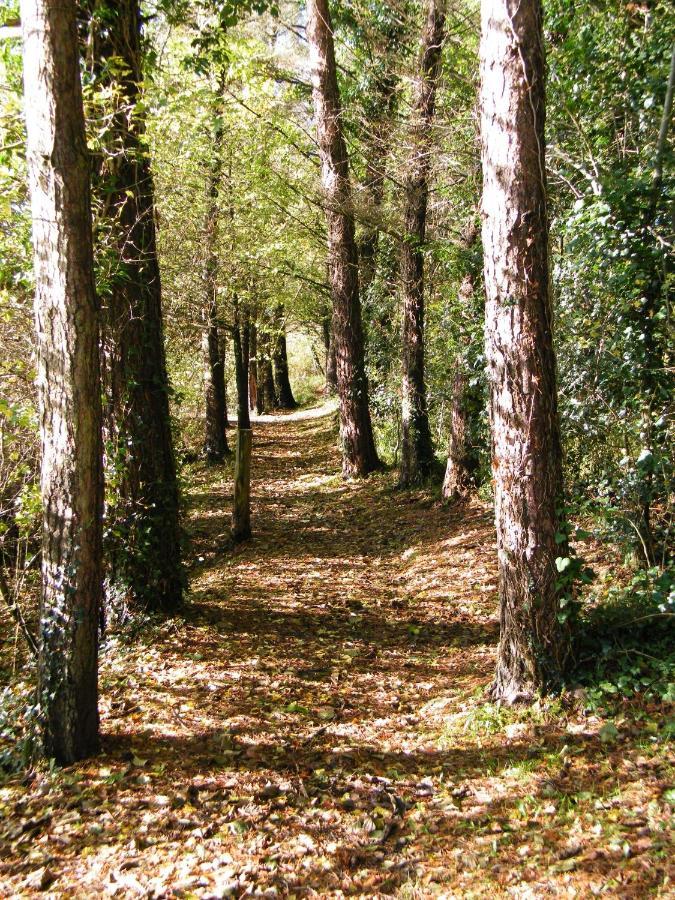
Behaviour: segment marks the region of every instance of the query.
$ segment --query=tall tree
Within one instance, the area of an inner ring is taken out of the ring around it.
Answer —
[[[251,326],[247,308],[242,308],[242,303],[235,298],[234,303],[233,348],[237,397],[237,429],[250,429],[249,394],[249,372],[251,356],[251,338],[256,329]]]
[[[445,500],[451,502],[459,499],[467,494],[470,488],[472,473],[475,467],[475,463],[469,443],[468,379],[464,354],[461,350],[457,355],[453,377],[450,417],[450,433],[446,466],[442,488],[442,495]],[[468,274],[462,283],[462,291],[474,291]]]
[[[249,372],[251,341],[251,336],[256,326],[251,325],[249,308],[241,304],[235,296],[234,307],[233,341],[237,390],[237,423],[232,524],[232,537],[235,542],[246,540],[251,536],[250,501],[250,477],[252,441],[249,400]]]
[[[220,366],[223,373],[224,387],[223,393],[224,407],[223,422],[225,430],[230,427],[228,411],[227,380],[225,377],[226,367],[226,359],[228,335],[224,327],[219,326],[218,333],[218,346]]]
[[[274,320],[274,336],[273,359],[275,390],[279,408],[289,410],[297,407],[290,383],[287,347],[285,306],[281,303],[275,307]]]
[[[111,600],[163,611],[175,610],[183,600],[179,521],[179,497],[169,411],[169,388],[164,349],[160,275],[157,254],[153,180],[145,134],[142,100],[142,20],[139,0],[92,0],[91,31],[95,72],[111,95],[114,106],[100,173],[106,221],[118,259],[104,299],[103,359],[106,394],[107,466],[115,472],[108,494],[106,515],[110,565],[109,592]]]
[[[217,292],[218,260],[217,248],[220,180],[222,172],[222,160],[220,149],[223,131],[223,111],[222,106],[223,78],[218,84],[218,97],[214,107],[213,154],[207,180],[207,206],[204,227],[204,301],[202,311],[202,349],[204,369],[205,432],[204,451],[208,462],[221,462],[228,452],[226,429],[226,393],[223,349],[220,345],[222,338],[219,332]]]
[[[248,397],[249,409],[260,415],[263,411],[262,395],[259,389],[258,339],[258,332],[257,325],[252,323],[249,328],[248,335]]]
[[[277,408],[278,404],[271,351],[272,347],[272,341],[268,326],[265,322],[261,322],[258,334],[258,386],[261,403],[262,411],[268,413]]]
[[[501,634],[493,696],[511,702],[559,683],[567,651],[566,634],[559,621],[559,580],[555,557],[565,557],[565,545],[556,543],[563,489],[549,282],[544,129],[545,106],[544,63],[541,0],[483,0],[481,38],[481,117],[483,181],[483,237],[486,296],[486,352],[489,386],[498,555]]]
[[[435,108],[436,92],[441,66],[445,16],[445,0],[427,0],[426,15],[421,42],[419,71],[415,82],[412,106],[411,152],[405,178],[404,209],[404,231],[401,252],[401,271],[403,302],[402,436],[400,482],[403,487],[424,480],[430,473],[434,457],[428,414],[424,367],[424,258],[431,150],[431,132]]]
[[[22,0],[27,139],[32,207],[36,290],[35,303],[38,361],[38,385],[42,450],[41,488],[43,513],[41,634],[39,676],[45,753],[64,765],[98,751],[97,639],[102,588],[101,547],[102,486],[100,381],[98,351],[98,316],[94,285],[88,153],[85,138],[74,0],[63,0],[57,6],[48,0]]]
[[[313,95],[328,231],[329,276],[333,306],[332,335],[335,342],[344,477],[362,477],[376,469],[379,464],[376,452],[368,402],[368,385],[365,370],[364,347],[359,290],[358,258],[347,152],[341,125],[341,108],[338,88],[332,27],[327,0],[309,0],[307,30],[312,66]]]
[[[325,380],[324,395],[329,396],[337,394],[337,361],[334,334],[332,319],[332,314],[328,313],[322,319],[321,323],[325,352]]]
[[[376,275],[378,250],[385,195],[387,162],[398,103],[399,80],[396,71],[396,54],[404,42],[404,33],[396,12],[385,4],[382,16],[376,16],[368,42],[362,48],[367,59],[363,61],[363,78],[367,86],[362,103],[363,155],[363,171],[359,187],[363,198],[359,212],[360,224],[359,254],[361,295],[365,298]],[[358,28],[355,38],[361,43],[364,37]]]
[[[472,335],[466,332],[460,335],[460,347],[456,355],[451,396],[450,433],[446,466],[442,490],[444,500],[451,502],[466,495],[471,485],[473,473],[477,467],[477,448],[472,445],[471,434],[473,430],[472,413],[476,404],[470,388],[468,374],[469,362],[468,358]],[[468,318],[474,304],[476,279],[478,266],[470,254],[478,236],[478,227],[472,220],[462,234],[461,243],[466,270],[458,292],[458,308],[460,316]]]
[[[385,169],[394,108],[395,82],[385,82],[380,88],[377,99],[388,115],[382,115],[367,124],[370,130],[366,137],[366,150],[365,171],[362,183],[364,197],[367,207],[362,213],[361,236],[358,247],[360,267],[360,289],[366,297],[377,272],[377,253],[380,236],[380,221],[385,193]]]

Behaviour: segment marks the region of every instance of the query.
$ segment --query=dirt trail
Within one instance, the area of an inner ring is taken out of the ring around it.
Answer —
[[[252,498],[255,539],[225,557],[208,549],[228,532],[229,502],[215,515],[223,491],[194,496],[192,525],[198,549],[203,546],[202,571],[193,577],[191,620],[226,637],[228,662],[250,668],[252,658],[257,660],[251,681],[239,691],[247,716],[256,699],[264,710],[271,692],[335,709],[324,744],[339,736],[381,750],[393,740],[397,750],[420,743],[417,724],[403,718],[425,700],[461,690],[462,683],[488,673],[497,632],[494,617],[493,551],[488,517],[480,507],[451,512],[425,498],[396,491],[394,475],[379,475],[363,483],[345,484],[340,477],[332,417],[260,422],[256,431]],[[287,729],[297,739],[300,722],[293,716],[270,729],[270,742],[284,744]],[[303,726],[311,734],[312,715]]]
[[[379,475],[358,484],[341,480],[333,414],[264,418],[255,425],[252,508],[255,538],[225,557],[213,547],[227,536],[230,503],[220,501],[228,484],[196,489],[192,499],[192,537],[203,561],[192,579],[190,622],[209,678],[218,654],[225,654],[226,698],[221,698],[206,728],[203,716],[213,686],[206,684],[182,733],[189,739],[216,745],[225,727],[237,755],[237,767],[248,769],[261,794],[283,788],[274,844],[281,861],[317,854],[318,859],[296,871],[289,884],[319,892],[400,883],[410,876],[407,856],[392,860],[392,845],[405,848],[400,836],[407,805],[435,793],[423,780],[462,759],[444,754],[428,739],[420,710],[440,699],[444,709],[453,697],[466,696],[489,679],[497,633],[494,611],[493,549],[489,514],[479,505],[450,511],[423,494],[399,493],[394,473]],[[299,800],[299,816],[290,813],[295,797]]]
[[[0,791],[0,809],[13,811],[15,826],[4,831],[0,862],[0,896],[35,895],[44,889],[56,896],[240,897],[245,896],[370,897],[561,896],[635,872],[643,889],[663,875],[624,857],[598,856],[560,798],[573,791],[614,791],[622,776],[594,735],[541,711],[514,716],[484,707],[497,638],[493,535],[489,511],[478,503],[447,510],[425,493],[397,492],[393,472],[346,485],[340,478],[333,414],[320,411],[254,422],[253,540],[233,550],[226,548],[231,504],[231,472],[195,467],[186,485],[192,553],[190,605],[185,616],[108,643],[103,654],[101,703],[104,752],[99,758],[58,773],[37,773],[28,785],[17,782]],[[567,763],[568,747],[589,757],[579,770]],[[649,777],[640,789],[649,797]]]

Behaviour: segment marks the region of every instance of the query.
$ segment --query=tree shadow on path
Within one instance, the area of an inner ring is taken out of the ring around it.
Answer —
[[[232,478],[229,469],[195,466],[187,479],[192,550],[190,603],[182,617],[149,625],[134,638],[110,638],[101,657],[103,756],[72,769],[37,777],[22,801],[22,828],[2,834],[0,875],[14,895],[26,894],[26,873],[47,865],[52,889],[66,896],[226,897],[263,896],[329,897],[535,896],[590,892],[589,884],[638,872],[642,893],[661,882],[666,858],[652,855],[648,872],[640,868],[638,840],[631,839],[637,861],[605,850],[589,830],[574,832],[575,822],[587,823],[640,784],[634,809],[655,809],[661,771],[641,768],[640,756],[601,743],[592,728],[535,709],[512,713],[485,705],[498,634],[494,539],[491,512],[479,502],[444,508],[426,491],[398,492],[394,473],[382,472],[362,482],[342,482],[333,412],[254,421],[252,541],[227,549]]]

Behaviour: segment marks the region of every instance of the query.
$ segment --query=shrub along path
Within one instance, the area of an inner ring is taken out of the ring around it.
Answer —
[[[518,897],[668,894],[671,756],[657,724],[625,716],[611,729],[570,702],[506,711],[485,703],[498,633],[493,534],[489,509],[478,503],[447,509],[426,493],[398,492],[393,473],[379,474],[362,483],[341,482],[333,414],[320,410],[254,422],[253,540],[233,550],[227,548],[232,472],[195,466],[187,480],[192,555],[190,604],[185,617],[142,626],[135,635],[109,638],[102,655],[102,755],[75,767],[12,777],[0,788],[0,896],[204,897],[283,896]]]

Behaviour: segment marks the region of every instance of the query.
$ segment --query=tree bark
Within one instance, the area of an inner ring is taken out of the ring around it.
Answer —
[[[205,259],[204,264],[204,293],[202,345],[204,368],[205,433],[204,452],[208,462],[214,463],[221,462],[229,452],[226,433],[226,406],[224,361],[222,357],[218,324],[217,279],[218,270],[217,235],[219,208],[218,202],[221,171],[220,147],[222,136],[222,105],[219,95],[214,112],[215,121],[214,136],[214,154],[207,185],[207,209],[204,230]]]
[[[325,396],[331,396],[336,394],[338,389],[337,380],[337,360],[333,328],[332,323],[332,316],[329,315],[324,318],[323,325],[323,330],[325,350],[325,383],[324,392]]]
[[[41,485],[43,512],[41,632],[39,668],[39,689],[45,753],[61,764],[68,764],[98,751],[98,629],[102,590],[101,545],[102,491],[100,379],[98,349],[98,315],[93,276],[89,166],[84,130],[75,3],[65,0],[56,5],[48,0],[22,0],[28,165],[31,191],[36,288],[35,309],[37,337],[39,414],[42,450]]]
[[[258,350],[258,333],[257,326],[252,324],[249,329],[249,351],[248,374],[249,408],[254,411],[259,415],[263,413],[263,399],[259,384],[260,378]]]
[[[221,369],[223,373],[223,379],[224,389],[223,393],[224,407],[224,412],[223,417],[225,430],[230,427],[228,410],[227,379],[225,376],[226,370],[226,357],[227,337],[223,328],[218,328],[218,349]]]
[[[341,126],[341,110],[338,89],[332,28],[327,0],[309,0],[307,29],[312,65],[313,94],[328,230],[329,273],[333,306],[333,332],[336,348],[341,440],[343,459],[343,476],[348,477],[362,477],[379,467],[368,404],[368,385],[365,370],[364,347],[359,290],[358,260],[347,153]]]
[[[403,333],[402,430],[400,485],[407,486],[424,481],[430,474],[434,457],[428,416],[424,366],[424,250],[431,148],[431,131],[435,109],[436,89],[440,73],[445,16],[443,0],[428,0],[421,46],[420,70],[415,83],[412,110],[412,149],[405,180],[404,234],[401,250],[401,270],[403,301]]]
[[[233,347],[235,362],[235,371],[237,394],[237,428],[242,429],[250,429],[249,394],[248,378],[250,358],[250,335],[251,331],[248,317],[243,315],[239,305],[235,300],[235,318],[233,330]]]
[[[221,462],[229,452],[226,433],[227,421],[223,354],[220,347],[220,337],[217,324],[210,312],[205,324],[202,339],[202,350],[204,361],[205,434],[204,451],[208,462],[214,463]]]
[[[237,432],[236,441],[235,473],[234,484],[234,499],[232,519],[232,538],[237,543],[251,538],[250,503],[250,478],[252,447],[252,434],[251,429],[239,428]]]
[[[252,439],[249,400],[249,373],[251,342],[251,336],[255,326],[251,325],[248,310],[243,310],[235,298],[233,340],[237,389],[237,423],[234,492],[232,523],[232,537],[235,542],[246,540],[251,536],[250,513],[250,470]]]
[[[293,395],[290,382],[287,349],[285,312],[283,304],[278,304],[275,309],[275,325],[273,359],[274,371],[275,390],[278,401],[278,408],[286,410],[291,410],[297,408],[297,404]]]
[[[457,353],[452,388],[450,434],[445,474],[442,489],[442,497],[448,502],[453,502],[467,495],[471,487],[473,473],[477,467],[476,448],[471,446],[470,437],[472,431],[471,410],[475,405],[469,389],[467,350],[471,338],[465,333],[460,338],[466,346]],[[468,317],[474,304],[476,271],[471,261],[467,260],[467,270],[459,290],[459,308]],[[467,255],[478,239],[478,230],[474,222],[470,222],[463,235],[461,244]]]
[[[468,443],[469,425],[467,403],[467,376],[465,368],[466,364],[462,354],[458,354],[453,382],[451,409],[451,426],[446,469],[442,489],[442,498],[448,502],[452,502],[466,496],[470,489],[474,466]]]
[[[501,618],[501,634],[493,696],[511,702],[556,687],[560,682],[568,648],[566,631],[559,621],[559,582],[555,560],[566,555],[566,544],[556,545],[563,489],[549,282],[544,135],[545,95],[541,0],[483,0],[481,48],[481,117],[483,182],[483,237],[486,296],[486,354],[489,386]]]
[[[110,152],[105,156],[101,178],[111,235],[120,257],[104,300],[103,356],[106,394],[107,468],[116,472],[106,513],[109,557],[108,594],[113,605],[127,604],[157,611],[173,611],[181,604],[183,584],[180,547],[179,498],[169,408],[169,388],[164,347],[160,275],[157,255],[153,181],[145,135],[144,116],[139,104],[142,99],[141,11],[138,0],[111,0],[95,9],[95,55],[103,80],[111,86],[115,107],[109,136]]]
[[[259,349],[258,358],[259,390],[262,412],[267,413],[272,412],[278,405],[271,353],[271,341],[269,333],[264,325],[259,329],[258,342]]]
[[[365,176],[362,183],[368,208],[361,226],[361,238],[359,243],[360,283],[361,294],[366,298],[377,271],[377,253],[379,244],[380,224],[385,185],[385,171],[395,103],[397,80],[395,75],[388,73],[376,82],[375,104],[380,113],[378,117],[368,123],[368,133],[366,137],[366,145]]]

